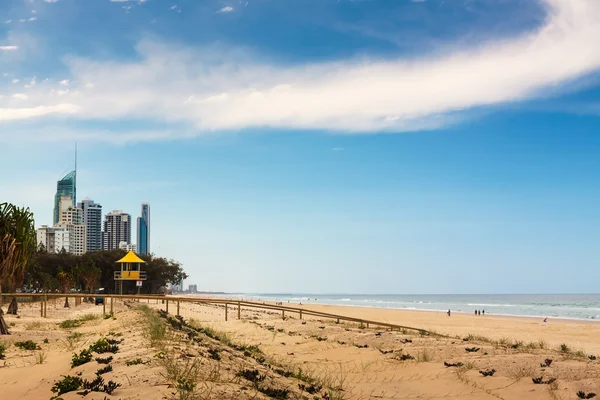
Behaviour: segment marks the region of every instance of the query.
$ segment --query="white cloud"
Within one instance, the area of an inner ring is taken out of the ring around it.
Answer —
[[[110,2],[134,2],[143,3],[147,1],[148,0],[110,0]]]
[[[12,98],[16,100],[27,100],[28,98],[29,97],[25,94],[17,93],[12,95]]]
[[[20,82],[20,79],[14,78],[16,79],[12,79],[12,83],[15,84]]]
[[[66,80],[62,80],[58,83],[62,86],[68,86],[70,82],[68,81],[70,80],[64,79]]]
[[[38,20],[37,19],[37,17],[32,17],[27,20],[30,22]]]
[[[344,149],[345,148],[337,147],[336,148],[332,148],[332,151],[343,151]]]
[[[26,19],[19,19],[19,22],[26,22]]]
[[[194,131],[207,131],[264,127],[303,129],[323,129],[341,132],[370,132],[433,129],[459,121],[467,110],[546,96],[548,92],[600,69],[600,52],[597,45],[600,34],[600,3],[596,0],[545,0],[549,12],[544,25],[519,37],[487,43],[450,54],[425,56],[421,58],[367,61],[363,59],[285,66],[257,61],[260,57],[222,49],[204,52],[149,40],[139,44],[139,62],[107,62],[72,57],[67,61],[71,82],[69,91],[53,91],[45,84],[38,84],[25,103],[30,108],[58,103],[73,105],[73,115],[79,119],[91,118],[110,121],[120,118],[145,118],[194,127]],[[94,82],[94,90],[87,90],[84,82]],[[40,116],[26,113],[25,119]]]
[[[234,10],[234,8],[229,6],[228,6],[221,8],[219,11],[219,13],[226,13],[233,12]]]
[[[0,121],[22,120],[31,118],[44,116],[52,114],[72,114],[77,112],[79,108],[77,106],[70,104],[59,104],[52,106],[41,106],[25,108],[11,108],[9,109],[0,107]],[[27,96],[23,94],[14,94],[13,98],[23,100],[27,99]]]
[[[55,3],[59,0],[44,0],[44,2],[49,3]]]
[[[9,24],[13,21],[11,20],[6,20],[5,23],[7,24]]]
[[[0,51],[13,51],[18,49],[18,46],[0,46]]]

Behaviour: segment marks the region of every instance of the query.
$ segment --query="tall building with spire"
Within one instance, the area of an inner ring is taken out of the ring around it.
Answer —
[[[141,203],[141,216],[137,218],[137,248],[140,254],[150,254],[150,208],[149,203]]]
[[[57,182],[57,190],[55,195],[54,204],[53,224],[58,224],[60,220],[61,208],[60,210],[62,196],[69,196],[72,201],[72,207],[75,207],[76,181],[76,171],[74,170],[70,172]]]
[[[55,196],[54,202],[53,219],[53,224],[55,225],[60,222],[61,214],[60,206],[61,200],[61,196],[70,196],[72,201],[72,207],[75,208],[76,204],[76,189],[77,167],[77,143],[75,143],[75,155],[74,170],[70,172],[57,182],[57,190]]]

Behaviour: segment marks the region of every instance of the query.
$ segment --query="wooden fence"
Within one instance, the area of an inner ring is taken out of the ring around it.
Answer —
[[[224,321],[228,320],[230,311],[237,312],[237,319],[241,319],[242,308],[280,312],[282,318],[294,315],[301,319],[305,316],[334,320],[336,323],[345,322],[357,323],[366,328],[375,327],[393,330],[408,330],[434,336],[443,336],[436,333],[413,327],[329,313],[299,307],[280,305],[243,300],[236,300],[221,298],[203,298],[156,295],[126,295],[104,294],[90,294],[70,293],[66,294],[52,293],[17,293],[13,294],[1,293],[0,298],[0,304],[5,303],[14,297],[23,301],[40,302],[40,317],[47,317],[47,305],[49,300],[55,301],[61,298],[67,298],[74,299],[76,304],[80,304],[83,299],[96,298],[102,298],[103,314],[113,313],[115,300],[123,301],[127,300],[135,302],[149,301],[153,300],[165,305],[166,312],[179,316],[182,303],[186,304],[208,304],[221,306],[224,310]]]

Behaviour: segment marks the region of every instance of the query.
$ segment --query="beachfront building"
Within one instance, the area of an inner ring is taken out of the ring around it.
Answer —
[[[75,203],[76,195],[76,171],[74,170],[70,172],[57,182],[57,191],[56,191],[54,204],[53,223],[54,225],[59,223],[60,217],[60,208],[61,196],[70,196],[72,202],[71,206],[75,208],[76,202]]]
[[[124,242],[127,244],[131,244],[131,216],[128,214],[120,210],[115,210],[105,215],[104,224],[104,229],[102,233],[102,246],[103,250],[110,250],[119,249],[120,242]]]
[[[58,253],[64,250],[68,253],[70,249],[69,238],[69,232],[66,228],[60,227],[50,227],[46,225],[43,225],[36,230],[38,247],[43,248],[50,253]]]
[[[137,253],[137,246],[138,245],[134,244],[127,243],[123,241],[124,242],[120,242],[118,248],[121,250],[132,251],[135,253]]]
[[[189,287],[188,291],[192,293],[196,293],[197,291],[197,285],[193,284],[190,284]]]
[[[149,203],[141,203],[141,216],[137,218],[137,247],[139,251],[139,254],[150,254],[150,208]]]
[[[68,230],[69,236],[69,248],[68,252],[77,255],[81,255],[86,253],[86,246],[87,238],[86,231],[86,226],[83,221],[83,210],[73,206],[71,197],[67,195],[62,195],[60,199],[59,206],[60,213],[59,222],[54,226]]]
[[[86,252],[92,252],[102,250],[102,206],[94,202],[93,200],[86,198],[77,205],[83,212],[83,222],[86,226]]]

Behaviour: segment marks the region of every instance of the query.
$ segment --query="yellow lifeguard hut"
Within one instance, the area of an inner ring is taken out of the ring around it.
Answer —
[[[141,264],[145,263],[145,261],[138,257],[131,249],[124,257],[117,261],[121,266],[121,271],[114,271],[115,291],[122,294],[123,290],[123,281],[136,281],[136,285],[138,288],[138,294],[143,281],[147,279],[147,272],[141,270]]]

